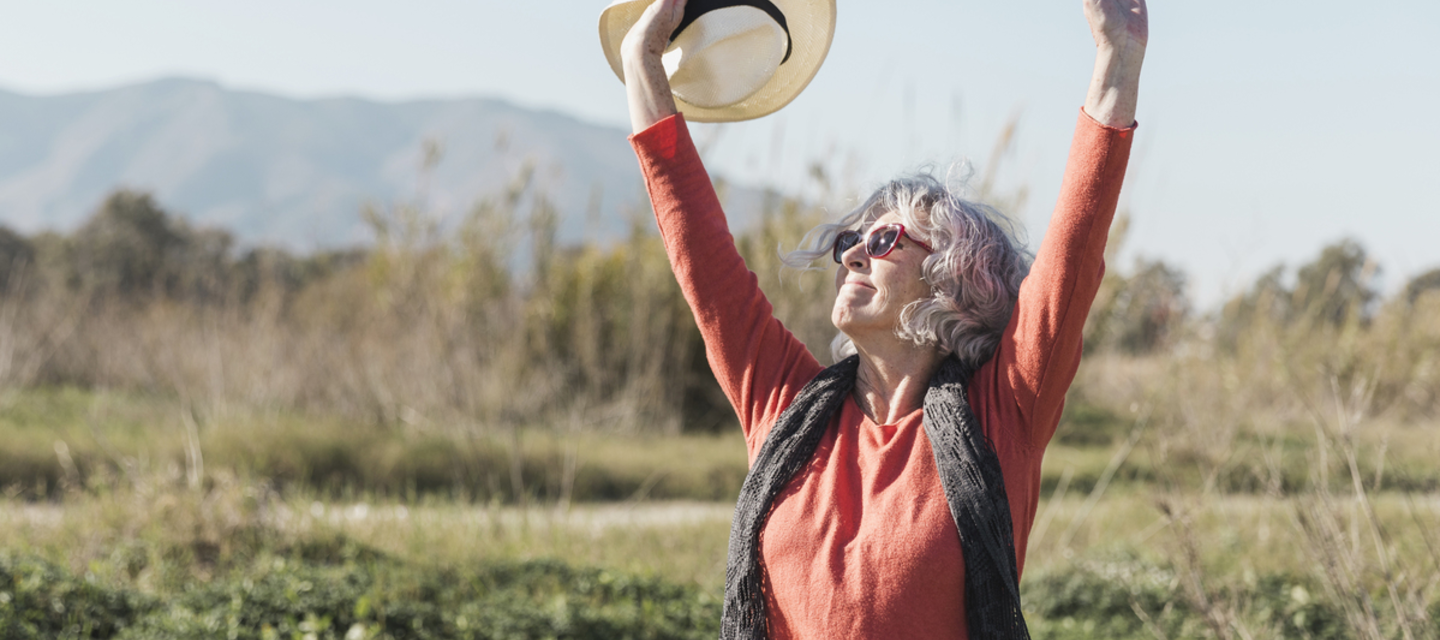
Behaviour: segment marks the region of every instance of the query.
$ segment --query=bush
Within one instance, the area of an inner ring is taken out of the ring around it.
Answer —
[[[1143,611],[1171,637],[1190,637],[1185,632],[1192,614],[1179,600],[1173,573],[1130,559],[1104,563],[1081,563],[1068,570],[1048,573],[1028,578],[1022,583],[1022,598],[1033,637],[1057,639],[1068,638],[1153,638],[1136,612],[1136,608]]]
[[[1082,561],[1067,569],[1030,577],[1022,585],[1022,598],[1033,637],[1037,639],[1071,639],[1092,638],[1135,639],[1162,637],[1201,637],[1212,631],[1175,572],[1128,556],[1097,561]],[[1338,640],[1351,637],[1341,607],[1314,595],[1320,593],[1313,581],[1290,575],[1269,574],[1257,577],[1252,587],[1226,586],[1207,594],[1206,605],[1227,610],[1221,617],[1253,630],[1270,629],[1276,637]]]
[[[0,640],[50,640],[58,638],[108,638],[123,630],[130,623],[156,609],[155,600],[132,591],[107,588],[76,577],[46,561],[31,557],[15,557],[0,552]]]
[[[573,567],[558,561],[498,562],[476,567],[433,568],[404,565],[339,538],[302,549],[254,570],[229,576],[164,597],[146,596],[131,590],[105,588],[77,578],[48,563],[31,558],[0,558],[0,639],[109,638],[132,640],[315,638],[472,639],[533,638],[604,639],[713,638],[718,632],[719,600],[701,590],[611,571]]]

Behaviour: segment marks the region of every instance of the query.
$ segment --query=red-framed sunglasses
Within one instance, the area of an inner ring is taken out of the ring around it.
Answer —
[[[914,243],[928,252],[934,252],[930,246],[908,235],[903,225],[898,223],[889,223],[872,228],[864,238],[866,254],[872,258],[882,258],[891,253],[901,236],[907,237]],[[853,230],[846,230],[841,232],[836,236],[832,251],[832,257],[836,263],[842,263],[843,254],[862,240],[860,232]]]

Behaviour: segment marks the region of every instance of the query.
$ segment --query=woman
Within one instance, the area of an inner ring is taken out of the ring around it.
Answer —
[[[621,53],[636,149],[672,266],[701,329],[712,368],[740,418],[751,463],[732,529],[722,637],[890,638],[1026,637],[1016,586],[1039,496],[1041,461],[1081,355],[1081,329],[1103,272],[1103,249],[1129,154],[1139,73],[1148,35],[1145,0],[1082,0],[1098,50],[1094,76],[1079,119],[1058,206],[1028,276],[1023,251],[983,207],[962,200],[924,176],[892,182],[838,224],[821,228],[819,245],[799,259],[830,252],[838,264],[832,321],[840,331],[836,365],[826,369],[779,323],[735,248],[714,192],[673,101],[660,57],[683,11],[685,0],[657,0],[626,36]]]

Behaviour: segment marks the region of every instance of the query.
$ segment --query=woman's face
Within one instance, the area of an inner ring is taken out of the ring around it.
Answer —
[[[894,336],[902,309],[911,302],[931,295],[931,287],[921,279],[923,260],[930,254],[910,238],[908,234],[901,236],[891,252],[883,258],[871,258],[865,251],[865,242],[859,242],[844,253],[836,274],[837,295],[832,311],[832,323],[855,342],[863,342],[870,335]],[[863,236],[878,225],[902,222],[901,216],[892,212],[883,215],[863,231]]]

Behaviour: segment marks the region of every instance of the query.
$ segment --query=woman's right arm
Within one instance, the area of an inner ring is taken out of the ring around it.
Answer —
[[[690,138],[682,116],[678,114],[660,58],[683,11],[685,0],[658,0],[649,7],[622,43],[622,61],[634,135],[630,138],[639,159],[664,244],[674,272],[704,338],[710,365],[739,418],[753,458],[775,417],[821,368],[815,358],[773,315],[772,309],[738,252],[709,177]]]

